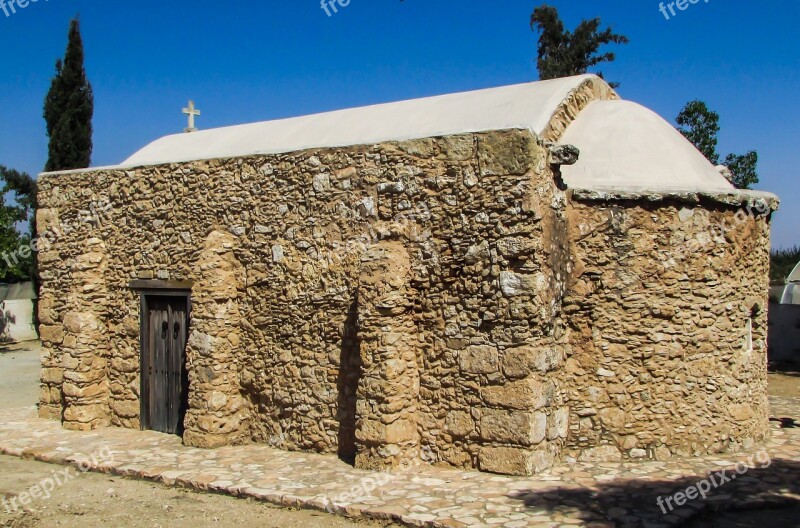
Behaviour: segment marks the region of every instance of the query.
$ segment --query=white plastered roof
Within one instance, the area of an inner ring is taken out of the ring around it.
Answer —
[[[595,94],[599,98],[584,108],[561,136],[559,143],[576,145],[581,151],[576,165],[562,167],[562,176],[569,187],[576,189],[669,192],[730,192],[734,188],[704,156],[672,126],[655,113],[634,103],[613,99],[616,95],[595,75],[578,76],[336,111],[313,115],[166,136],[147,145],[118,166],[87,169],[78,172],[126,168],[201,160],[294,152],[306,149],[340,147],[496,130],[526,129],[538,135],[542,134],[571,94],[588,81],[592,81]]]
[[[529,129],[537,134],[542,132],[561,103],[586,80],[597,78],[591,74],[573,77],[376,105],[312,115],[166,136],[148,145],[123,162],[125,166],[153,165],[162,163],[292,152],[306,149],[376,144],[387,141],[402,140],[506,129]]]
[[[685,191],[728,192],[734,189],[731,183],[679,132],[656,113],[635,103],[621,100],[598,100],[590,103],[569,126],[561,138],[560,143],[576,145],[580,150],[579,160],[575,165],[562,167],[562,177],[569,187],[592,189],[614,189],[658,191]]]

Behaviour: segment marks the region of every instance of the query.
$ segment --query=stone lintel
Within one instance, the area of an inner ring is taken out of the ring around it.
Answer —
[[[129,288],[135,290],[191,290],[193,285],[193,281],[182,281],[160,280],[151,280],[137,279],[129,281]]]
[[[585,189],[577,188],[571,189],[571,197],[577,201],[598,202],[631,201],[648,202],[661,202],[674,201],[692,204],[700,204],[704,202],[709,202],[738,207],[759,202],[765,203],[770,213],[778,210],[780,203],[779,198],[774,194],[762,191],[742,190],[720,191],[690,191],[633,189],[619,188],[599,188]]]

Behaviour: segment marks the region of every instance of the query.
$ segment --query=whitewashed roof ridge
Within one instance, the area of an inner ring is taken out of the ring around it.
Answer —
[[[166,136],[149,144],[123,162],[122,166],[137,166],[264,154],[278,154],[316,148],[341,147],[485,131],[511,129],[529,129],[538,135],[544,130],[563,101],[586,80],[596,78],[593,74],[536,82],[381,104],[292,118],[261,122]]]

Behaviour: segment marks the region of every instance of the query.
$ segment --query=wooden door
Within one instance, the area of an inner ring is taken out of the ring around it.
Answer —
[[[188,301],[187,297],[148,295],[144,305],[145,309],[142,342],[142,428],[173,434],[183,434],[183,422],[188,402],[188,378],[186,370],[185,355],[188,326]]]

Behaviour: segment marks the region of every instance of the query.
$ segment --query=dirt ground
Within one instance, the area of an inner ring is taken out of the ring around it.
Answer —
[[[396,525],[374,522],[360,522],[320,512],[277,508],[264,503],[213,494],[205,494],[179,488],[170,488],[152,483],[93,473],[81,474],[78,469],[73,470],[74,479],[55,489],[48,500],[43,497],[16,511],[10,501],[14,497],[52,476],[52,472],[63,468],[28,460],[0,456],[0,526],[15,528],[51,527],[76,528],[98,527],[153,528],[179,527],[206,528],[234,527],[238,528],[319,527],[329,528],[350,527],[367,528]]]
[[[328,528],[350,527],[371,528],[400,525],[377,522],[362,522],[320,512],[279,508],[255,501],[168,487],[159,484],[92,473],[82,474],[54,491],[49,499],[32,502],[22,510],[15,511],[9,500],[65,468],[57,466],[0,455],[0,526],[15,528],[51,527],[80,528],[107,526],[118,528],[170,528],[190,525],[194,528],[228,527],[245,528],[292,527],[296,526]],[[38,344],[0,348],[0,408],[17,408],[35,405],[38,398],[40,351]]]
[[[0,348],[0,409],[17,408],[35,405],[38,399],[39,390],[40,346],[37,342],[28,344],[7,346]]]
[[[796,372],[786,371],[787,372],[775,373],[769,373],[769,384],[768,391],[771,396],[790,397],[800,397],[800,372]]]

